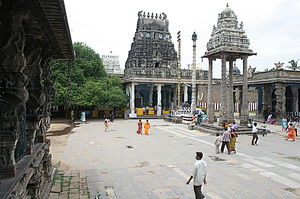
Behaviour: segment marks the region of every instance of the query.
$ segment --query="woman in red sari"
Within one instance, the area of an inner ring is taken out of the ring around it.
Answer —
[[[138,123],[138,128],[137,133],[140,134],[142,133],[142,128],[143,126],[141,120],[139,120]]]
[[[292,123],[290,123],[288,129],[288,134],[286,140],[291,139],[294,141],[295,141],[295,137],[296,133],[295,128]]]

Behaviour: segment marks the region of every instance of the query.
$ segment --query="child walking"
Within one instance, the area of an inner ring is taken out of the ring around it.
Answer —
[[[222,142],[222,136],[220,136],[219,131],[216,135],[215,145],[216,149],[216,154],[219,154],[220,150],[219,152],[219,147]]]

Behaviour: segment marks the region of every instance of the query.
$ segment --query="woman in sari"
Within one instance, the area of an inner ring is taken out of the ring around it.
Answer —
[[[142,122],[140,119],[138,122],[138,127],[137,134],[142,134],[142,129],[143,127]]]
[[[81,121],[86,123],[86,113],[85,112],[81,112],[81,116],[80,119]]]
[[[286,139],[285,137],[285,140],[292,139],[294,142],[295,140],[295,136],[296,134],[295,129],[292,123],[290,123],[288,129],[288,134]]]
[[[150,124],[147,119],[146,122],[144,124],[144,134],[146,135],[150,134],[149,133]]]
[[[282,120],[282,131],[286,131],[287,127],[287,119],[284,117]]]
[[[229,148],[230,154],[232,152],[236,153],[235,145],[236,143],[236,139],[238,136],[234,129],[232,129],[231,134],[230,143],[229,144]]]

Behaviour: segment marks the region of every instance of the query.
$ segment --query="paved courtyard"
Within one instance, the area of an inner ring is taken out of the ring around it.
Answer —
[[[243,135],[238,137],[237,149],[238,153],[233,155],[221,154],[215,154],[214,141],[215,137],[201,132],[188,130],[186,125],[168,123],[161,120],[150,120],[151,125],[150,136],[135,134],[137,120],[117,120],[111,124],[109,132],[104,132],[103,120],[94,120],[75,128],[72,133],[65,135],[50,137],[52,145],[51,150],[54,164],[59,162],[67,170],[78,170],[86,174],[91,196],[95,196],[98,191],[100,198],[139,199],[194,199],[193,186],[185,184],[191,173],[195,159],[195,151],[203,151],[204,159],[208,165],[208,184],[203,187],[203,192],[207,199],[250,199],[254,198],[265,199],[293,199],[300,198],[300,139],[295,142],[285,141],[281,135],[273,134],[264,137],[260,136],[258,146],[250,146],[251,136]]]

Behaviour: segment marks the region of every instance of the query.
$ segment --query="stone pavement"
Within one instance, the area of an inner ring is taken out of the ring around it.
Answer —
[[[86,174],[79,171],[70,171],[70,170],[65,172],[63,171],[57,171],[53,181],[49,199],[72,199],[74,198],[87,199],[91,198],[88,186]]]
[[[208,184],[203,187],[203,191],[207,199],[249,199],[253,198],[268,199],[295,199],[300,197],[300,139],[295,142],[285,141],[281,135],[273,134],[264,137],[260,136],[259,146],[251,146],[251,136],[245,135],[238,137],[237,149],[238,153],[233,155],[221,154],[215,154],[214,141],[215,137],[201,132],[188,130],[186,125],[167,123],[162,120],[150,120],[151,125],[150,135],[136,135],[136,120],[117,120],[111,124],[109,132],[104,132],[103,120],[98,120],[81,125],[73,130],[72,134],[50,137],[52,145],[51,150],[54,163],[60,161],[70,170],[78,170],[86,172],[90,192],[92,197],[98,194],[100,198],[139,199],[190,199],[194,198],[192,185],[185,184],[192,170],[195,159],[195,151],[204,151],[204,159],[208,165]]]

